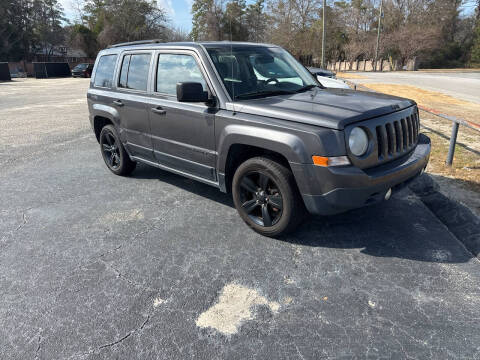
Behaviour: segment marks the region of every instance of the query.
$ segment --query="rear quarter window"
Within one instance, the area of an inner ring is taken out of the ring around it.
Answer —
[[[113,75],[117,58],[117,55],[104,55],[99,59],[95,75],[94,86],[99,87],[112,87],[113,79]]]

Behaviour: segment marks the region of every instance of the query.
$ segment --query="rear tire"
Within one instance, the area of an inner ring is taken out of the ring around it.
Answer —
[[[294,230],[303,220],[305,213],[305,208],[297,187],[292,173],[287,167],[272,159],[264,157],[254,157],[241,164],[235,172],[232,183],[232,193],[235,206],[240,215],[247,225],[257,232],[265,236],[276,237]]]
[[[102,156],[106,164],[110,171],[117,175],[124,176],[131,174],[136,166],[136,162],[132,161],[126,151],[121,142],[117,132],[113,125],[107,125],[102,128],[99,139]]]

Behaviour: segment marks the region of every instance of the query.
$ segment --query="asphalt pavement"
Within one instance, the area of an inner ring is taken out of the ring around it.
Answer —
[[[362,76],[362,79],[357,79],[353,82],[360,83],[382,83],[408,85],[418,87],[427,90],[440,92],[454,97],[459,99],[476,103],[480,103],[480,72],[450,72],[420,71],[410,72],[404,71],[402,72],[365,72],[353,73]]]
[[[336,216],[309,218],[297,232],[279,240],[263,237],[250,230],[237,215],[230,197],[207,185],[140,164],[131,177],[116,177],[105,168],[95,137],[89,128],[85,96],[88,82],[82,79],[22,80],[0,85],[1,129],[0,142],[0,359],[340,359],[357,358],[480,359],[480,262],[414,192],[407,188],[395,193],[388,202]]]

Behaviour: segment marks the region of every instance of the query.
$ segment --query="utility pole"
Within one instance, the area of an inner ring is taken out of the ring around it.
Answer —
[[[326,0],[323,0],[323,6],[322,25],[322,48],[321,67],[324,68],[325,68],[325,38],[326,32],[325,25],[326,5]]]
[[[378,24],[377,35],[376,48],[375,52],[375,56],[374,67],[375,65],[374,71],[376,71],[377,65],[378,55],[379,45],[381,26],[382,12],[383,0],[380,0],[380,6]]]

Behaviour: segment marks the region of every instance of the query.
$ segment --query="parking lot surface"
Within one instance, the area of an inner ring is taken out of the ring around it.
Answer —
[[[96,140],[89,127],[85,93],[89,80],[79,79],[20,80],[0,85],[1,132],[0,137],[0,354],[0,359],[236,359],[409,358],[480,359],[480,262],[408,188],[396,193],[389,202],[332,217],[308,219],[296,233],[279,240],[262,237],[246,227],[234,210],[230,197],[209,186],[140,164],[131,177],[116,177],[105,168]]]

